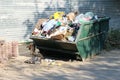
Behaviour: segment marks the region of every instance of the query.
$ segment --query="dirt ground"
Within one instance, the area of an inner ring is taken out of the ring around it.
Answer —
[[[11,59],[7,62],[4,64],[0,64],[0,80],[120,80],[120,50],[103,51],[102,54],[99,55],[90,60],[91,61],[84,62],[73,60],[72,62],[68,59],[69,60],[55,59],[56,60],[46,59],[42,60],[42,63],[40,64],[38,63],[34,64],[30,64],[24,63],[25,60],[30,59],[30,55],[28,50],[25,45],[20,45],[19,48],[19,53],[20,53],[19,57],[15,58],[16,59]]]

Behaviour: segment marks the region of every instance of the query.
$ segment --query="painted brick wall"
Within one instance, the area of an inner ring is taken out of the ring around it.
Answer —
[[[103,16],[105,15],[111,17],[110,23],[110,27],[120,27],[119,25],[120,25],[119,21],[120,21],[120,1],[118,0],[0,0],[0,37],[3,37],[7,39],[5,40],[13,40],[24,41],[29,40],[29,37],[32,30],[37,20],[37,19],[42,18],[48,18],[53,12],[58,11],[65,11],[67,13],[71,11],[78,10],[81,12],[79,13],[84,13],[88,11],[91,11],[97,14],[98,15]]]

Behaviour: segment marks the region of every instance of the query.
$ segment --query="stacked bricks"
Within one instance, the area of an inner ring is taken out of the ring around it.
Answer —
[[[15,57],[19,56],[18,55],[18,42],[17,41],[5,42],[4,40],[0,40],[0,63],[4,63],[5,62],[9,59]]]

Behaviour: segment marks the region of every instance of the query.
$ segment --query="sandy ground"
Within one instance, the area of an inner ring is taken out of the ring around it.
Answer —
[[[20,56],[15,59],[11,59],[7,62],[4,64],[0,64],[0,80],[120,80],[120,50],[112,50],[108,52],[104,51],[99,55],[95,57],[89,61],[85,62],[77,61],[75,60],[71,62],[69,60],[65,60],[67,61],[61,59],[56,60],[53,62],[47,62],[46,60],[42,60],[42,63],[40,64],[28,64],[24,63],[24,61],[30,58],[29,52],[26,48],[26,46],[22,46],[22,48],[19,48],[20,54]]]

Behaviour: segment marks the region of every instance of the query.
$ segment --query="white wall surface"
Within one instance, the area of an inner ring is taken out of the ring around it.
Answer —
[[[84,13],[90,11],[94,12],[95,13],[100,16],[107,16],[111,17],[110,23],[110,27],[117,28],[119,28],[120,26],[120,0],[0,0],[0,37],[4,37],[5,39],[9,41],[10,40],[16,40],[20,42],[29,40],[29,37],[34,26],[36,22],[39,18],[48,18],[53,12],[58,11],[64,11],[67,13],[71,11],[78,10],[81,12],[79,13]]]

